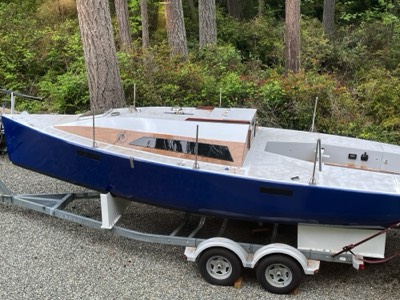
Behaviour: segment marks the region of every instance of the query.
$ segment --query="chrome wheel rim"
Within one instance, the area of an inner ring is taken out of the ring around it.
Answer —
[[[291,270],[286,266],[282,264],[272,264],[266,269],[265,273],[265,277],[268,283],[273,286],[275,287],[279,287],[279,288],[288,286],[292,281],[293,277]]]
[[[222,256],[213,256],[207,261],[206,268],[209,275],[216,279],[220,280],[227,279],[232,273],[232,265],[229,260]]]

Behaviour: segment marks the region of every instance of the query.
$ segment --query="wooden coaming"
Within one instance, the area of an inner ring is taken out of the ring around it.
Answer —
[[[101,142],[126,148],[134,149],[162,155],[184,159],[195,160],[195,155],[170,151],[131,145],[129,143],[142,137],[150,137],[170,139],[180,139],[188,141],[195,142],[195,138],[191,137],[161,134],[156,133],[127,130],[101,127],[95,127],[95,136],[96,142]],[[200,161],[238,167],[242,165],[243,161],[248,150],[247,143],[233,142],[205,139],[200,138],[198,143],[204,143],[227,146],[233,159],[233,162],[222,160],[198,156],[198,160]],[[91,139],[93,138],[93,128],[86,126],[66,126],[58,125],[55,128],[72,134]]]

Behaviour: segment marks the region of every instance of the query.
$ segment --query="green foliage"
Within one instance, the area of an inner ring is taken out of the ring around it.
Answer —
[[[276,66],[282,63],[283,59],[282,55],[284,46],[283,43],[283,23],[277,21],[271,17],[259,17],[246,21],[240,22],[228,16],[217,14],[218,30],[218,37],[223,43],[232,45],[240,51],[244,59],[258,59],[271,66]]]
[[[301,47],[301,59],[302,71],[296,74],[284,74],[283,2],[278,0],[266,1],[266,8],[264,16],[258,16],[258,0],[247,1],[242,20],[238,21],[227,14],[226,1],[218,1],[217,15],[218,33],[218,46],[198,49],[198,21],[188,14],[188,5],[185,14],[190,52],[188,59],[171,58],[166,40],[162,6],[158,1],[148,1],[150,21],[151,48],[144,52],[140,44],[140,19],[139,0],[129,1],[133,37],[137,38],[130,53],[118,53],[121,75],[128,105],[132,105],[136,97],[136,106],[198,106],[202,105],[217,106],[241,106],[258,108],[260,125],[274,126],[305,130],[310,130],[315,101],[318,96],[316,129],[321,132],[340,134],[395,143],[400,143],[400,89],[400,21],[398,15],[400,0],[337,1],[336,7],[339,17],[334,38],[330,40],[324,34],[321,22],[322,2],[317,0],[302,0]],[[18,109],[22,110],[73,113],[89,110],[89,96],[83,54],[75,8],[71,6],[72,0],[57,1],[61,8],[49,0],[24,1],[1,1],[0,6],[0,87],[47,98],[42,102],[18,100]]]
[[[241,78],[240,75],[234,72],[229,72],[220,79],[219,85],[221,89],[223,98],[222,105],[225,107],[235,107],[233,106],[239,107],[244,106],[246,99],[252,97],[253,88],[253,84]]]
[[[311,19],[303,18],[301,21],[301,59],[302,57],[301,63],[302,67],[306,70],[318,71],[324,68],[326,62],[332,56],[333,52],[333,46],[329,39],[326,35],[320,22],[316,19]]]
[[[23,11],[20,6],[11,4],[3,7],[0,11],[0,31],[2,38],[0,42],[0,80],[5,88],[29,94],[47,97],[45,102],[35,102],[18,99],[17,104],[17,109],[22,110],[27,109],[31,111],[44,110],[67,112],[76,112],[84,109],[88,101],[88,94],[82,48],[77,21],[76,19],[67,19],[60,23],[56,22],[50,26],[44,26],[38,20],[34,10],[30,12]]]
[[[244,81],[240,76],[243,66],[239,53],[232,46],[224,46],[199,50],[193,54],[190,61],[184,62],[171,60],[169,56],[169,49],[165,45],[151,48],[145,55],[136,47],[131,57],[120,54],[121,74],[125,86],[128,103],[133,103],[132,85],[136,84],[138,88],[138,105],[170,105],[174,106],[219,105],[219,92],[222,88],[224,106],[237,105],[248,92],[251,83]]]
[[[47,110],[63,113],[79,113],[87,111],[90,107],[86,75],[84,68],[80,70],[77,68],[76,70],[72,70],[60,75],[53,74],[49,72],[39,84],[41,94],[48,95],[50,96],[46,99]]]
[[[18,5],[14,4],[0,4],[0,81],[5,88],[18,90],[29,93],[36,93],[34,81],[44,72],[43,65],[43,57],[40,51],[42,39],[47,33],[47,29],[39,26],[37,20],[31,15],[26,15]]]
[[[77,12],[75,0],[56,0],[58,1],[50,0],[42,0],[43,3],[37,7],[37,17],[43,20],[47,21],[51,20],[52,22],[63,21],[67,20],[67,19],[76,17]]]
[[[369,115],[374,117],[376,124],[387,128],[400,129],[400,79],[397,73],[383,69],[373,68],[372,72],[368,72],[364,74],[360,74],[361,78],[361,82],[357,87],[357,93],[365,107]]]
[[[46,42],[45,53],[45,64],[51,67],[41,78],[38,84],[40,94],[46,96],[47,102],[46,102],[48,110],[66,113],[75,113],[85,111],[89,109],[89,98],[84,60],[82,46],[76,20],[72,20],[61,23],[59,26],[54,27],[52,34],[49,34],[49,38]]]
[[[240,53],[235,47],[228,45],[224,46],[219,46],[209,47],[197,50],[193,52],[192,61],[199,64],[202,64],[211,75],[218,77],[222,76],[227,72],[232,71],[236,71],[240,72],[243,71],[242,58]]]
[[[275,73],[272,76],[260,84],[258,91],[258,100],[256,106],[259,110],[259,115],[260,123],[266,125],[276,127],[282,127],[280,123],[282,122],[284,118],[287,119],[289,114],[282,116],[287,111],[288,105],[285,100],[285,91],[282,86],[282,77]]]
[[[303,51],[302,56],[305,63],[304,67],[318,69],[330,72],[335,72],[337,75],[350,80],[355,79],[359,71],[366,70],[371,70],[375,68],[381,68],[394,69],[398,66],[400,59],[400,24],[395,24],[389,28],[376,20],[369,22],[362,22],[357,26],[352,25],[339,27],[336,33],[334,42],[325,43],[323,35],[318,44],[307,47],[302,46]],[[302,36],[304,41],[309,38],[312,34],[305,35],[303,31]],[[312,55],[312,49],[321,49]]]
[[[400,6],[400,0],[368,0],[366,1],[345,1],[339,4],[339,19],[346,22],[359,21],[366,21],[368,22],[378,20],[382,21],[385,25],[393,23],[398,21],[398,17],[396,13]]]
[[[261,98],[261,105],[260,109],[264,114],[264,118],[263,122],[268,125],[294,129],[309,130],[311,126],[314,107],[317,97],[318,99],[316,122],[317,130],[321,132],[334,133],[342,130],[341,126],[345,126],[357,115],[354,115],[354,103],[348,90],[344,87],[336,80],[332,76],[319,74],[314,72],[301,72],[296,74],[291,73],[286,76],[281,75],[275,72],[269,72],[268,77],[259,90],[259,94]]]
[[[133,35],[137,37],[139,37],[141,29],[141,24],[140,5],[139,0],[129,0],[128,3],[128,7],[130,12],[129,17],[130,27]]]

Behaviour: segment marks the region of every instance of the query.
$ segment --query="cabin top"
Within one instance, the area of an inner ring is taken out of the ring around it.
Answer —
[[[193,159],[196,137],[198,132],[199,150],[199,156],[203,156],[200,160],[237,166],[241,166],[254,137],[256,128],[256,109],[241,109],[235,108],[231,109],[221,108],[208,109],[190,108],[149,107],[135,109],[115,109],[110,112],[95,117],[96,140],[124,147],[176,157]],[[56,129],[84,137],[89,138],[93,136],[93,116],[82,116],[78,120],[56,125]]]
[[[168,119],[175,119],[189,121],[220,122],[246,124],[251,124],[255,119],[257,110],[249,108],[193,108],[165,107],[144,107],[132,111],[125,116],[129,117],[130,116],[147,118]],[[125,110],[113,110],[121,112],[122,115]]]
[[[256,109],[231,109],[215,108],[211,110],[207,109],[187,108],[151,107],[144,107],[136,110],[120,109],[114,110],[110,113],[95,117],[95,128],[103,128],[116,129],[140,132],[145,132],[155,134],[195,138],[197,124],[199,127],[199,138],[220,141],[246,142],[248,138],[248,131],[255,129],[256,115]],[[62,126],[77,126],[92,127],[93,123],[92,116],[85,116],[76,121],[64,123]]]

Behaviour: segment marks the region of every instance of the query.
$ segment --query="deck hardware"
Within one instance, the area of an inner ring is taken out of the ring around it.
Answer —
[[[351,153],[348,154],[348,159],[352,159],[353,160],[357,159],[357,154]]]
[[[360,158],[362,162],[363,161],[368,161],[369,156],[368,156],[367,152],[364,152],[364,154],[362,154]]]
[[[196,128],[196,135],[195,152],[195,161],[193,167],[193,169],[200,169],[200,167],[198,161],[198,141],[199,129],[199,125],[197,125]]]
[[[130,166],[133,170],[134,166],[134,157],[130,157],[129,159],[130,163]]]
[[[171,106],[171,111],[170,113],[178,115],[185,114],[185,112],[184,112],[182,107],[178,106],[173,106],[172,108]]]
[[[93,127],[92,125],[93,131],[93,145],[92,143],[93,148],[97,148],[98,147],[95,137],[95,108],[93,105],[92,110],[92,121]]]
[[[122,143],[126,141],[127,137],[125,133],[126,132],[121,132],[123,133],[119,133],[117,137],[117,142],[121,142]]]
[[[315,153],[314,164],[312,177],[309,182],[310,185],[316,185],[317,183],[315,176],[317,160],[318,160],[319,164],[319,170],[321,173],[322,169],[322,153],[321,139],[318,139],[317,141]]]

